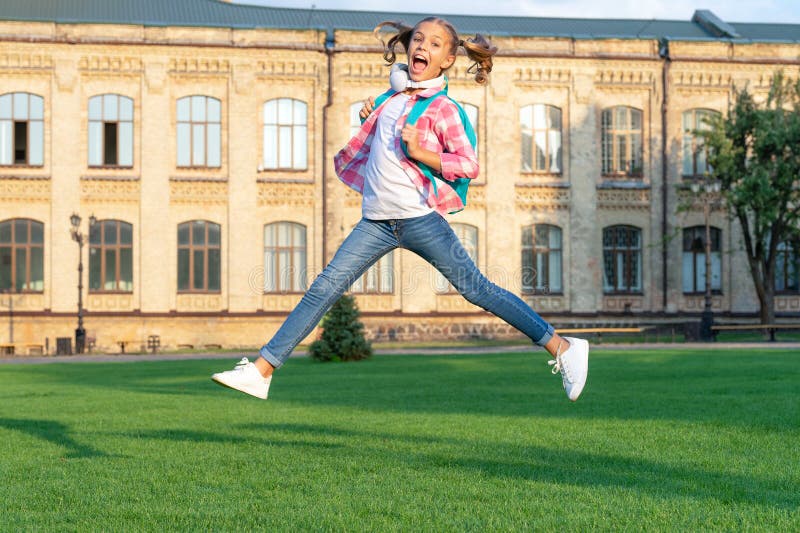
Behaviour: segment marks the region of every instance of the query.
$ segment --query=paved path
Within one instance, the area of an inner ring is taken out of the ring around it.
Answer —
[[[256,353],[228,352],[226,353],[177,353],[155,354],[90,354],[67,356],[28,356],[0,357],[0,364],[36,364],[59,363],[100,362],[121,362],[218,359],[236,360],[243,355],[255,359]],[[794,349],[800,354],[800,342],[772,342],[726,343],[718,342],[716,343],[678,343],[592,344],[590,350],[641,350],[674,348],[679,349],[705,349],[711,352],[719,349],[738,348],[744,349],[751,348],[759,350],[770,349]],[[532,352],[536,349],[529,345],[516,345],[514,346],[461,346],[452,348],[430,347],[385,349],[375,350],[375,355],[398,355],[419,354],[430,355],[481,354],[524,352]],[[292,357],[307,357],[306,351],[301,349],[292,354]]]

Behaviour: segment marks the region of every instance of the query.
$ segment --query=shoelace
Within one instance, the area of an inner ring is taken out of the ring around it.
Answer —
[[[236,364],[234,370],[238,370],[241,371],[245,369],[250,363],[248,358],[247,357],[243,357],[240,362]]]
[[[566,382],[566,381],[573,382],[573,378],[571,374],[571,370],[569,365],[564,363],[562,356],[560,352],[560,345],[559,350],[557,354],[555,359],[548,361],[548,364],[553,366],[551,373],[554,374],[560,372],[562,376],[562,380]]]

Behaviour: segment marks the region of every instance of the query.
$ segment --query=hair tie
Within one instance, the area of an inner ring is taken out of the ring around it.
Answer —
[[[462,39],[461,38],[458,42],[458,46],[464,47],[464,40]]]

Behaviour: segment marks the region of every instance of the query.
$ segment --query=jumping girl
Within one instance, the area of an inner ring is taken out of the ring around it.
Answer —
[[[469,69],[478,84],[485,84],[492,67],[492,58],[497,49],[478,33],[474,39],[461,40],[452,25],[439,17],[427,17],[411,28],[399,23],[385,22],[375,27],[375,34],[388,25],[398,31],[385,45],[384,57],[390,65],[396,62],[395,46],[400,43],[406,52],[407,65],[393,65],[391,79],[392,89],[378,102],[368,98],[360,113],[363,123],[359,131],[335,157],[336,174],[345,183],[362,194],[362,218],[328,264],[253,363],[244,358],[234,369],[212,375],[217,383],[266,400],[273,372],[283,364],[298,343],[310,333],[331,305],[375,262],[396,247],[413,251],[439,270],[468,301],[487,310],[521,331],[552,355],[553,374],[560,372],[567,397],[575,402],[583,389],[588,371],[588,342],[561,336],[520,298],[489,281],[475,266],[443,215],[464,208],[461,187],[479,173],[470,127],[456,103],[446,96],[447,80],[444,73],[454,64],[458,49],[463,47],[473,64]]]

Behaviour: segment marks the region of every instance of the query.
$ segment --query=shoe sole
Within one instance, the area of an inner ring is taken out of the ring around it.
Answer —
[[[264,400],[266,400],[268,396],[268,386],[266,392],[264,392],[253,387],[249,387],[238,384],[227,383],[223,378],[215,374],[211,379],[216,383],[220,385],[252,396]]]

